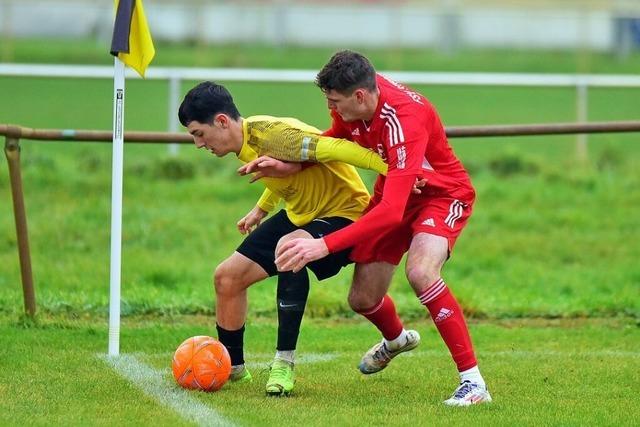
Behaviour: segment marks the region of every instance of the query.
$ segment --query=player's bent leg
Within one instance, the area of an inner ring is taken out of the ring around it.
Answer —
[[[380,303],[383,298],[387,293],[396,266],[385,262],[376,262],[372,263],[362,264],[355,264],[353,280],[348,297],[349,306],[356,312],[365,312]]]
[[[309,276],[306,268],[297,273],[287,272],[279,272],[278,277],[277,302],[278,316],[278,335],[276,356],[271,366],[270,374],[266,386],[266,395],[275,396],[288,395],[293,391],[294,383],[293,369],[294,365],[294,357],[301,324],[309,292]]]
[[[474,350],[469,332],[462,309],[444,281],[440,276],[440,270],[447,258],[448,252],[448,242],[446,238],[426,233],[418,233],[413,239],[408,253],[406,268],[407,276],[420,301],[428,310],[439,333],[447,346],[460,374],[460,384],[451,397],[443,403],[454,406],[467,406],[473,404],[492,401],[486,386],[485,382],[478,368]]]
[[[440,278],[442,268],[448,257],[448,242],[445,237],[433,235],[425,233],[420,233],[413,237],[407,256],[407,260],[405,270],[408,281],[416,293],[424,289],[425,284],[429,284]]]
[[[276,357],[270,367],[270,374],[266,386],[266,394],[270,396],[283,396],[292,393],[294,386],[294,354],[296,347],[300,328],[309,292],[309,279],[307,269],[303,270],[297,273],[287,272],[279,272],[278,277],[277,299],[278,319],[278,336]],[[314,238],[307,231],[300,229],[284,235],[278,242],[277,247],[295,238]],[[278,357],[283,354],[287,354],[286,358]]]
[[[278,326],[277,337],[277,350],[291,352],[290,361],[293,362],[293,353],[296,348],[302,320],[309,294],[309,278],[307,269],[306,268],[297,273],[289,272],[280,272],[278,275],[278,282],[276,295],[277,299]]]
[[[240,328],[244,323],[246,319],[247,304],[246,289],[255,283],[268,277],[268,275],[261,266],[245,256],[235,251],[231,256],[221,263],[216,269],[214,275],[214,283],[216,298],[216,319],[217,323],[226,329],[232,330]]]
[[[264,269],[244,255],[235,252],[217,267],[214,276],[214,282],[216,297],[216,327],[219,341],[228,349],[231,358],[232,370],[229,381],[236,382],[247,382],[252,380],[250,372],[245,368],[243,350],[244,326],[246,318],[247,303],[246,288],[268,276]]]
[[[276,248],[276,253],[282,245],[287,242],[294,239],[298,238],[302,238],[313,239],[314,237],[308,232],[302,229],[298,229],[281,237],[278,242]]]
[[[286,272],[278,274],[278,290],[277,294],[279,323],[278,328],[278,345],[275,359],[271,367],[269,379],[266,386],[266,394],[272,396],[289,395],[293,390],[295,382],[294,377],[294,356],[301,323],[308,296],[309,288],[308,270],[312,270],[317,279],[321,281],[337,274],[342,267],[351,263],[349,256],[349,251],[342,251],[312,262],[304,269],[297,273]],[[278,242],[278,247],[294,238],[318,238],[351,224],[352,220],[342,217],[325,217],[315,219],[300,228],[285,235]]]

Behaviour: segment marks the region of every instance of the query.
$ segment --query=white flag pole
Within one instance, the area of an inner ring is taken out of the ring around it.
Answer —
[[[124,117],[125,83],[125,65],[119,58],[115,56],[114,67],[114,99],[113,114],[112,181],[111,238],[110,281],[109,328],[109,336],[108,355],[113,356],[119,355],[121,288],[121,252],[123,175]]]

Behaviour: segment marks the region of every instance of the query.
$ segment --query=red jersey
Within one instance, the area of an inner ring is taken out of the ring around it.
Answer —
[[[387,177],[379,176],[375,186],[374,196],[369,211],[355,223],[324,238],[331,253],[352,246],[372,233],[378,233],[401,223],[407,205],[419,204],[427,197],[449,197],[472,203],[475,193],[467,173],[448,143],[443,126],[434,108],[425,97],[379,74],[376,79],[380,93],[377,107],[373,117],[369,123],[363,121],[345,122],[336,112],[332,111],[332,126],[324,135],[352,140],[364,147],[377,151],[388,165]],[[427,182],[420,195],[410,193],[416,178],[426,178]]]

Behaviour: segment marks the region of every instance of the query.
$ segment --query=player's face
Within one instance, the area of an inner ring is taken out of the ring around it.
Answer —
[[[327,100],[327,104],[329,109],[338,113],[345,122],[352,122],[358,120],[367,119],[363,100],[362,90],[358,89],[350,95],[345,95],[334,90],[325,91],[324,93]]]
[[[193,136],[194,143],[198,149],[204,148],[211,153],[219,157],[224,156],[232,151],[233,145],[231,139],[231,133],[228,126],[224,126],[224,119],[220,120],[222,115],[218,115],[214,120],[213,124],[203,123],[194,120],[189,123],[187,127],[188,132]]]

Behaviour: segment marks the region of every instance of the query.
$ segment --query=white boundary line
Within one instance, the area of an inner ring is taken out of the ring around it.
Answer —
[[[99,353],[98,358],[103,360],[119,374],[132,383],[146,394],[156,400],[163,406],[171,408],[183,418],[200,426],[231,426],[235,424],[210,407],[194,398],[185,390],[180,389],[166,381],[165,376],[162,371],[156,370],[137,360],[134,355],[124,354],[117,356],[109,356]]]

